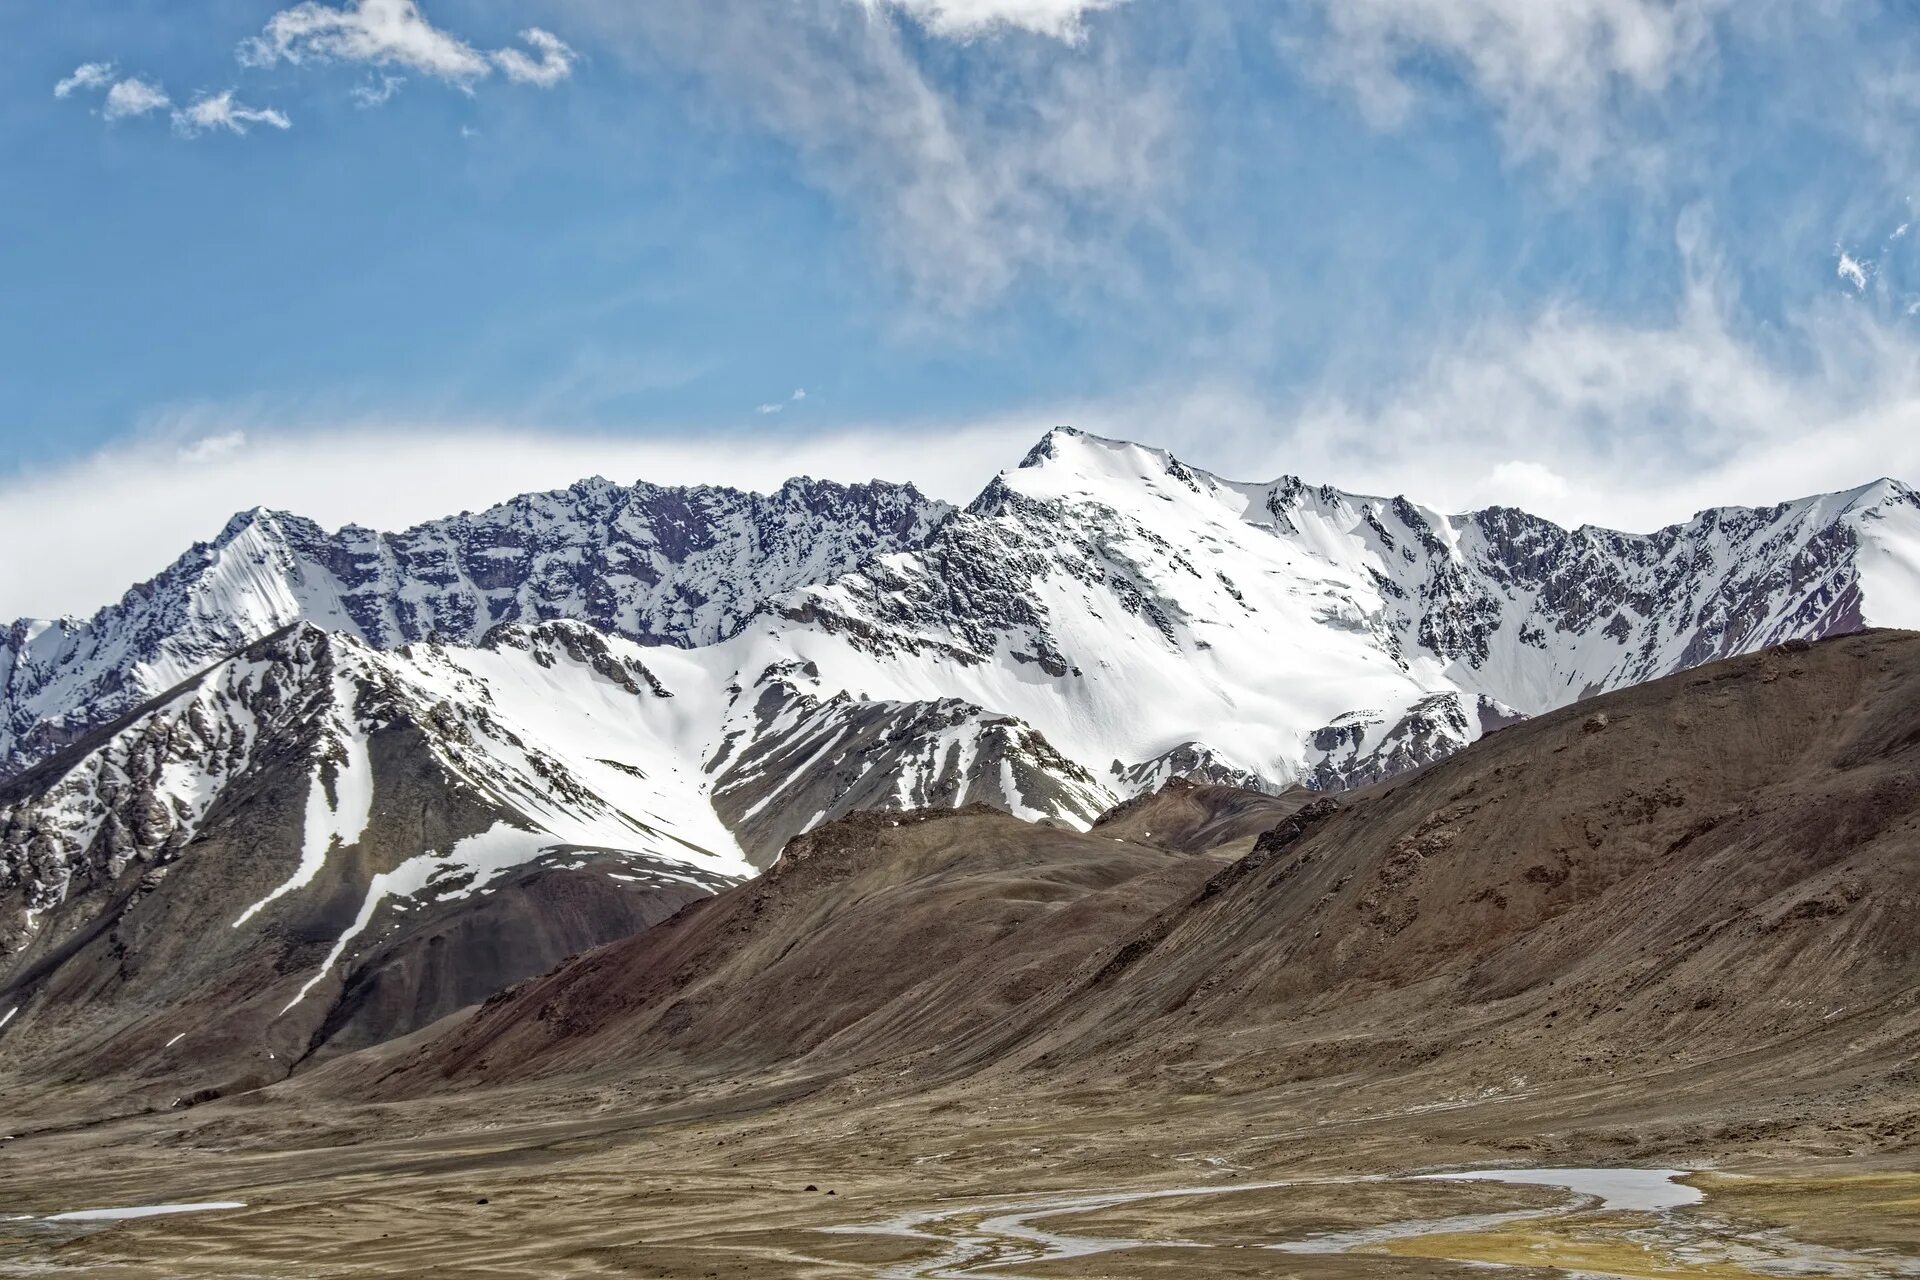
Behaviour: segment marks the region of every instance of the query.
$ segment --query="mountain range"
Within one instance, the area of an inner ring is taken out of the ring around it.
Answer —
[[[1056,428],[962,509],[898,485],[792,481],[772,495],[592,481],[386,535],[255,509],[92,618],[16,622],[0,634],[0,1019],[18,1014],[49,1071],[111,1055],[167,1071],[189,1060],[208,1086],[276,1079],[310,1056],[398,1037],[757,874],[800,837],[859,812],[990,809],[1083,831],[1113,807],[1181,779],[1286,799],[1371,785],[1448,758],[1493,729],[1719,659],[1876,626],[1920,626],[1920,494],[1892,480],[1761,509],[1723,508],[1648,535],[1563,527],[1506,507],[1458,515],[1288,479],[1229,482],[1153,449]],[[180,1029],[184,1007],[222,1010]]]

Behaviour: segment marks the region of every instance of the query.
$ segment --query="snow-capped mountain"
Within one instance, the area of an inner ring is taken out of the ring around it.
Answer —
[[[93,619],[14,623],[0,644],[0,722],[11,775],[0,792],[0,994],[43,991],[92,947],[130,964],[141,904],[184,875],[224,937],[274,937],[273,965],[249,987],[261,1025],[306,1045],[340,1033],[375,1039],[483,992],[479,979],[421,978],[416,926],[478,938],[480,913],[508,910],[545,942],[477,968],[497,979],[626,921],[602,894],[584,917],[525,887],[559,870],[632,893],[701,892],[768,864],[791,837],[857,809],[987,804],[1082,828],[1108,806],[1179,776],[1272,790],[1364,784],[1428,763],[1515,719],[1723,656],[1870,626],[1920,626],[1920,494],[1892,481],[1762,509],[1721,509],[1647,536],[1561,527],[1507,508],[1458,515],[1300,482],[1236,483],[1187,466],[1161,451],[1057,429],[960,511],[898,486],[791,482],[775,495],[590,482],[392,535],[324,530],[288,514],[252,511]]]
[[[525,495],[476,515],[465,513],[391,535],[351,526],[331,534],[299,516],[259,509],[236,515],[212,542],[193,547],[167,570],[89,619],[22,620],[0,632],[0,777],[32,764],[278,628],[301,621],[385,648],[430,639],[474,645],[498,623],[570,618],[648,644],[703,646],[732,635],[767,601],[798,586],[836,577],[872,555],[919,545],[950,508],[906,486],[792,481],[770,496],[710,487],[621,486],[595,478],[562,491]]]
[[[1293,480],[1241,485],[1186,466],[1163,452],[1058,430],[915,550],[875,557],[847,576],[793,592],[728,646],[753,653],[743,670],[778,661],[812,664],[822,688],[905,702],[948,697],[1017,717],[1120,794],[1169,775],[1170,758],[1203,777],[1327,788],[1372,780],[1447,755],[1489,728],[1590,695],[1793,638],[1920,621],[1920,495],[1892,481],[1761,510],[1722,509],[1648,536],[1561,527],[1509,509],[1448,516],[1401,499],[1367,498]]]
[[[635,645],[573,622],[498,626],[478,648],[414,645],[389,653],[300,622],[251,645],[107,729],[74,753],[0,788],[0,892],[19,908],[0,915],[1,984],[34,1015],[85,1023],[141,1049],[158,1003],[190,1001],[284,1065],[321,1046],[400,1035],[590,946],[622,936],[751,873],[731,836],[704,803],[684,718]]]
[[[732,703],[724,731],[706,767],[715,778],[710,802],[747,851],[762,857],[779,850],[793,837],[854,810],[950,808],[981,802],[1028,819],[1060,820],[1085,828],[1114,802],[1111,790],[1086,769],[1058,752],[1027,723],[955,698],[908,702],[857,697],[842,690],[822,698],[818,668],[775,663]]]
[[[497,820],[417,870],[403,865],[388,872],[390,893],[426,874],[498,874],[506,845],[615,848],[687,862],[723,876],[749,874],[733,839],[707,807],[685,804],[680,775],[700,772],[671,696],[639,658],[640,649],[575,622],[496,627],[481,648],[453,649],[430,643],[384,654],[351,637],[297,623],[215,666],[108,732],[69,767],[17,780],[0,799],[0,882],[25,888],[25,920],[0,922],[0,944],[75,893],[109,889],[134,860],[164,865],[186,849],[214,806],[265,769],[304,761],[306,785],[285,807],[297,807],[298,860],[289,873],[237,916],[236,928],[315,879],[335,851],[359,847],[374,817],[377,766],[371,743],[398,730],[414,735],[446,787],[491,813]]]
[[[254,510],[92,619],[13,623],[0,642],[0,748],[14,774],[277,629],[301,621],[388,653],[425,640],[474,648],[500,623],[570,619],[644,646],[702,654],[693,682],[757,687],[775,670],[796,696],[918,706],[952,700],[988,719],[1013,715],[1112,791],[1128,793],[1175,774],[1329,786],[1392,772],[1457,747],[1489,725],[1783,639],[1920,621],[1920,497],[1892,480],[1765,509],[1721,508],[1648,536],[1561,527],[1508,508],[1448,516],[1402,499],[1369,498],[1286,478],[1267,484],[1230,483],[1156,451],[1061,428],[960,512],[903,487],[792,481],[773,496],[592,481],[389,535],[349,527],[331,536],[298,516]],[[744,730],[714,722],[691,750],[709,753]]]

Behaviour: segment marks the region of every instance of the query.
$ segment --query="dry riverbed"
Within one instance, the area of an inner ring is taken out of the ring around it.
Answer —
[[[1364,1113],[1331,1123],[1299,1097],[1150,1101],[1112,1094],[1066,1098],[979,1091],[888,1099],[857,1081],[736,1093],[639,1095],[625,1090],[474,1095],[376,1108],[330,1103],[288,1089],[181,1112],[73,1127],[23,1125],[0,1157],[0,1274],[155,1280],[161,1277],[900,1277],[1329,1277],[1518,1276],[1887,1278],[1920,1274],[1920,1179],[1895,1152],[1817,1157],[1834,1139],[1809,1133],[1806,1153],[1701,1140],[1684,1116],[1625,1130],[1547,1131],[1548,1102]],[[115,1220],[45,1220],[70,1211],[238,1201],[238,1207]],[[1428,1178],[1417,1175],[1524,1166],[1539,1183]],[[1598,1181],[1581,1166],[1645,1170]]]

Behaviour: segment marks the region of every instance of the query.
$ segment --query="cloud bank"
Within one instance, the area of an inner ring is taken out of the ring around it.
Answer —
[[[798,473],[855,482],[876,477],[913,481],[932,494],[963,503],[1051,426],[1061,423],[1161,447],[1230,478],[1265,481],[1286,473],[1364,493],[1403,495],[1447,511],[1511,504],[1570,525],[1586,522],[1644,532],[1713,505],[1759,505],[1858,485],[1884,475],[1920,482],[1920,342],[1842,297],[1800,319],[1811,358],[1787,365],[1740,334],[1734,306],[1708,275],[1696,280],[1680,310],[1661,325],[1629,326],[1566,305],[1473,328],[1407,378],[1365,399],[1327,393],[1285,406],[1230,386],[1140,390],[1106,400],[1055,404],[972,422],[915,421],[800,432],[758,431],[641,439],[439,424],[369,422],[276,429],[267,413],[184,414],[158,436],[63,468],[0,482],[0,541],[62,547],[58,563],[24,555],[0,561],[0,617],[91,611],[219,528],[230,512],[258,504],[293,509],[333,527],[350,521],[390,529],[593,475],[767,489]]]

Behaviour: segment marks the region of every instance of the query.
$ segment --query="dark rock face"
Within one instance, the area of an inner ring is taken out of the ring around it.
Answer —
[[[313,1054],[374,1044],[410,1032],[580,952],[641,930],[736,880],[692,864],[713,859],[671,831],[619,813],[578,775],[584,756],[556,757],[516,728],[487,685],[430,646],[396,655],[305,625],[271,635],[0,790],[0,1012],[17,1011],[0,1043],[5,1069],[40,1078],[158,1077],[176,1094],[249,1087],[282,1077]],[[498,630],[492,641],[556,695],[603,689],[602,714],[642,717],[669,699],[644,667],[582,623]],[[611,816],[630,848],[582,848],[542,834],[542,823],[569,813]]]
[[[703,886],[670,876],[651,875],[628,858],[581,865],[565,860],[572,850],[559,850],[490,889],[484,896],[431,906],[400,932],[358,960],[312,1042],[315,1052],[346,1052],[399,1037],[484,1000],[516,983],[546,972],[570,957],[641,932],[730,883],[718,878]]]
[[[764,673],[749,706],[707,765],[715,808],[755,865],[767,866],[795,836],[865,809],[903,811],[985,804],[1012,813],[1090,822],[1111,802],[1111,795],[1084,769],[1059,754],[1036,730],[1015,718],[993,714],[958,699],[913,703],[862,701],[841,693],[824,699],[802,688],[806,673],[775,670]]]
[[[1290,846],[1302,838],[1316,825],[1340,810],[1340,803],[1332,797],[1321,797],[1313,800],[1275,827],[1264,833],[1256,841],[1252,852],[1269,856]]]
[[[1189,742],[1171,749],[1153,760],[1129,766],[1117,761],[1109,768],[1119,790],[1145,794],[1170,780],[1176,779],[1254,791],[1274,791],[1271,784],[1257,773],[1223,758],[1212,748],[1202,742]]]
[[[305,522],[289,523],[290,540],[303,559],[324,565],[340,584],[340,599],[353,623],[370,642],[382,647],[433,637],[470,642],[498,623],[570,618],[645,643],[695,647],[732,636],[773,594],[838,575],[871,555],[917,544],[947,510],[907,486],[791,481],[772,496],[719,488],[624,487],[596,479],[556,493],[525,495],[477,516],[457,516],[390,536],[350,527],[329,538]],[[404,594],[406,584],[423,582],[439,590],[422,602]]]
[[[75,745],[66,759],[22,775],[0,789],[0,898],[17,894],[29,920],[68,899],[110,889],[133,864],[162,868],[180,854],[198,822],[221,790],[256,768],[268,768],[276,754],[304,756],[313,747],[334,668],[333,650],[323,633],[295,627],[244,649],[239,661],[190,683],[164,712],[130,718],[126,732],[113,733],[114,725]],[[164,785],[173,773],[202,776],[204,785],[192,800]],[[0,957],[18,945],[20,920],[0,923]]]

